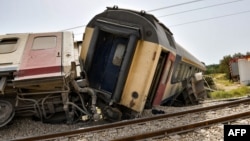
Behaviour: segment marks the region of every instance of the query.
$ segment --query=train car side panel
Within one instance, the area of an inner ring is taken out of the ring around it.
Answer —
[[[143,109],[146,101],[151,84],[157,64],[161,52],[161,48],[159,45],[149,42],[143,41],[139,41],[137,45],[135,53],[126,82],[122,96],[120,103],[120,104],[139,112],[142,112]]]
[[[15,78],[15,73],[18,69],[20,64],[21,56],[22,58],[23,53],[26,43],[29,34],[12,34],[8,35],[1,35],[0,38],[0,94],[12,93],[16,91],[12,88],[12,80],[14,76]]]
[[[85,35],[89,35],[87,36],[82,37],[85,39],[83,39],[82,48],[80,53],[80,57],[82,60],[86,60],[87,55],[89,47],[92,37],[94,30],[95,29],[91,28],[86,27],[85,31]]]
[[[61,63],[62,65],[61,55],[62,49],[61,51],[62,41],[62,33],[43,33],[39,34],[31,34],[29,37],[25,50],[20,67],[18,74],[18,80],[22,79],[26,79],[26,77],[41,77],[38,75],[41,75],[46,74],[47,76],[51,75],[52,76],[56,76],[61,75]]]
[[[20,63],[23,52],[28,38],[28,34],[15,34],[11,35],[1,35],[0,38],[0,71],[16,70],[18,67]]]
[[[62,56],[63,54],[62,58],[63,74],[64,72],[66,74],[70,72],[71,68],[71,62],[74,62],[75,60],[74,47],[73,40],[73,36],[71,32],[64,32],[63,35],[63,41]]]

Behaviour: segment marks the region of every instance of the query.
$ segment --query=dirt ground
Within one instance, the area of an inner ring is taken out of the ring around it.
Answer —
[[[222,90],[228,91],[239,88],[239,87],[242,85],[238,83],[234,83],[230,85],[225,85],[221,83],[215,82],[217,89]]]
[[[225,78],[225,74],[221,73],[217,73],[219,74],[213,74],[210,76],[209,76],[210,78],[206,80],[210,81],[211,87],[211,89],[218,90],[230,91],[231,90],[236,89],[242,86],[239,82],[232,82],[229,80]],[[211,78],[213,82],[211,83]]]

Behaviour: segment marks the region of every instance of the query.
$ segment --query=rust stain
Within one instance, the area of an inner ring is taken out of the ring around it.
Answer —
[[[133,107],[135,104],[134,99],[131,100],[129,105],[131,106],[129,107]]]

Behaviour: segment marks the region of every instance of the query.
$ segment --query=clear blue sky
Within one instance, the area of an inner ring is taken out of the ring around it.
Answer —
[[[186,4],[182,4],[195,0],[92,0],[88,1],[84,0],[1,0],[0,7],[0,34],[34,32],[47,32],[58,31],[87,24],[90,19],[95,15],[105,10],[107,6],[110,7],[117,5],[121,8],[126,8],[141,11],[139,10],[144,10],[154,15],[163,23],[170,28],[174,35],[176,41],[199,59],[207,64],[218,64],[221,59],[226,55],[232,55],[235,53],[243,53],[250,52],[250,0],[202,0]],[[68,30],[74,32],[76,40],[81,40],[85,27]],[[168,15],[174,13],[178,13],[180,14]]]

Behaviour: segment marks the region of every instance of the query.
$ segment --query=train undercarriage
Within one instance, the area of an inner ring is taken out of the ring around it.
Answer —
[[[41,84],[37,83],[37,79],[35,84],[29,81],[25,82],[14,82],[14,84],[20,88],[16,88],[16,93],[11,93],[0,95],[0,127],[2,127],[9,123],[13,118],[15,116],[32,116],[35,120],[39,120],[46,123],[66,123],[71,124],[81,120],[82,121],[97,121],[101,119],[106,119],[110,121],[117,121],[126,118],[134,118],[137,113],[130,110],[120,105],[117,105],[113,103],[110,103],[109,95],[93,89],[89,87],[86,79],[77,79],[63,78],[61,77],[59,78],[48,79],[46,83],[56,84],[57,83],[61,85],[62,87],[57,86],[57,88],[48,86],[46,90],[44,89],[45,85],[42,84],[46,81],[42,80]],[[42,87],[42,90],[38,89]]]
[[[36,119],[46,123],[66,123],[70,124],[79,121],[97,121],[103,119],[111,121],[118,121],[124,119],[129,119],[137,117],[139,113],[120,105],[112,103],[110,101],[109,95],[106,94],[88,87],[87,79],[69,80],[63,79],[63,87],[61,87],[56,90],[49,90],[38,91],[33,89],[27,89],[21,88],[17,89],[17,94],[10,94],[6,96],[0,100],[0,127],[4,126],[12,120],[14,116],[32,116]],[[175,106],[182,106],[193,105],[198,104],[199,97],[204,97],[204,92],[203,81],[195,81],[194,79],[190,79],[182,82],[183,90],[176,94],[167,100],[162,102],[162,105]]]

